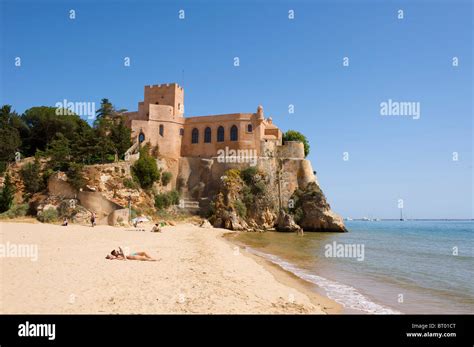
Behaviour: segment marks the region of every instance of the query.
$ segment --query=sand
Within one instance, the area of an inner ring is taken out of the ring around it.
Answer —
[[[295,314],[306,313],[319,314],[338,312],[337,304],[328,299],[313,293],[298,281],[285,273],[250,255],[244,250],[225,240],[222,236],[229,230],[200,228],[191,224],[181,224],[164,228],[161,234],[107,226],[92,227],[75,225],[64,227],[56,225],[36,223],[10,223],[0,222],[0,245],[9,249],[8,257],[0,255],[0,313],[70,313],[115,314],[197,313],[204,314],[235,313],[268,313]],[[151,262],[106,260],[104,256],[119,245],[134,251],[144,251],[159,261]],[[26,257],[15,257],[13,252],[20,244],[32,247]],[[34,257],[34,246],[38,251],[36,261]]]

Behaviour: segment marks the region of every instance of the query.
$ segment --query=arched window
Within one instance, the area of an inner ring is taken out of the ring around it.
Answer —
[[[204,138],[204,142],[207,143],[211,143],[211,129],[210,127],[206,127],[205,129]]]
[[[238,130],[237,126],[233,125],[230,130],[230,140],[233,141],[238,141]]]
[[[162,136],[164,136],[164,126],[160,124],[159,127],[159,134]]]
[[[192,144],[195,144],[199,142],[199,130],[197,128],[193,128],[192,133]]]
[[[252,133],[253,132],[253,128],[252,124],[248,124],[247,127],[247,132]]]
[[[219,126],[217,130],[217,142],[224,142],[224,128],[223,126]]]
[[[183,136],[184,134],[184,129],[182,128],[180,128],[179,131],[180,136]]]
[[[144,142],[145,138],[145,137],[144,133],[140,132],[139,137],[139,143],[140,143]]]

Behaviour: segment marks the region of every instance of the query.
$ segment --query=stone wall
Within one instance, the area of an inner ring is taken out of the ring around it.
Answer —
[[[281,146],[277,146],[276,149],[276,155],[280,158],[292,158],[303,159],[305,158],[304,151],[304,144],[298,141],[287,141]]]

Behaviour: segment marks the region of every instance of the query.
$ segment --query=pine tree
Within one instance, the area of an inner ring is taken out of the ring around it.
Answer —
[[[9,174],[7,174],[5,178],[3,189],[0,192],[0,213],[2,213],[8,211],[12,205],[14,197],[15,189],[14,185],[12,184],[11,179]]]

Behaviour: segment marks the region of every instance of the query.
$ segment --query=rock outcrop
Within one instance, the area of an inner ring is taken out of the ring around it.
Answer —
[[[286,168],[285,173],[270,171],[272,167],[266,167],[266,171],[251,167],[244,170],[233,169],[227,170],[221,178],[219,189],[215,197],[210,219],[214,226],[234,230],[265,230],[274,229],[285,232],[310,231],[347,232],[342,218],[333,212],[318,184],[313,173],[309,161],[305,164],[292,162],[288,159],[282,166]],[[291,179],[292,173],[296,179]],[[284,193],[280,192],[284,189]]]
[[[282,209],[281,209],[277,220],[275,224],[275,228],[277,231],[286,232],[297,232],[301,230],[301,227],[297,224],[295,222],[292,215],[291,215],[287,213]]]
[[[303,189],[297,189],[292,196],[294,207],[289,210],[294,215],[298,225],[306,231],[319,231],[342,232],[346,232],[347,230],[344,225],[342,218],[331,210],[330,206],[327,202],[326,198],[316,182],[311,182]]]

